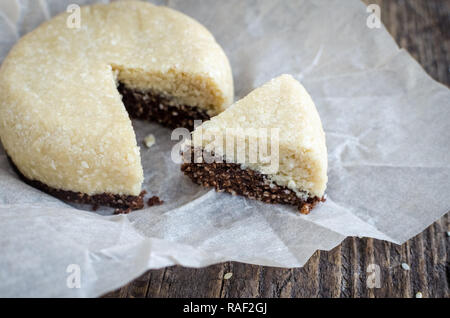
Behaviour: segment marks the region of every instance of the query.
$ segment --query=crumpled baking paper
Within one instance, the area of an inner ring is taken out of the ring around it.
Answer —
[[[190,182],[170,159],[170,152],[176,141],[171,141],[171,131],[146,122],[133,121],[141,148],[145,177],[144,188],[163,199],[166,204],[123,215],[112,215],[112,209],[89,212],[89,207],[66,204],[21,182],[8,164],[4,151],[0,150],[0,296],[98,296],[121,286],[149,269],[179,264],[184,266],[199,267],[225,261],[234,261],[278,267],[301,267],[316,250],[331,250],[347,236],[372,237],[400,244],[417,234],[450,210],[450,90],[431,79],[410,55],[399,48],[384,27],[371,29],[366,22],[370,14],[364,4],[358,1],[269,0],[245,1],[169,0],[166,4],[195,18],[209,28],[229,56],[234,74],[237,99],[274,77],[288,72],[302,82],[314,99],[326,132],[329,155],[329,179],[326,202],[308,215],[299,215],[293,207],[266,204],[205,189]],[[69,3],[87,4],[93,1],[32,0],[26,1],[9,0],[0,3],[0,55],[1,61],[19,37],[33,29],[46,19],[66,9]],[[148,150],[142,141],[150,132],[156,136],[156,145]]]

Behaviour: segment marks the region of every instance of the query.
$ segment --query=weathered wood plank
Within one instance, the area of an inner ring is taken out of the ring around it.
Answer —
[[[446,235],[450,228],[450,215],[448,214],[425,231],[401,246],[371,239],[347,238],[341,245],[329,252],[317,251],[303,268],[295,269],[284,269],[265,267],[228,262],[201,269],[190,269],[177,266],[166,269],[149,271],[131,283],[116,291],[110,293],[105,297],[414,297],[419,290],[425,297],[450,297],[450,238]],[[401,47],[409,51],[433,78],[450,86],[450,2],[440,0],[363,0],[366,4],[375,3],[381,7],[381,19]],[[368,274],[366,270],[370,264],[378,264],[380,271],[380,288],[368,288],[367,283]],[[227,280],[222,279],[227,272],[232,272],[233,276]],[[402,269],[402,263],[408,264],[409,270]]]

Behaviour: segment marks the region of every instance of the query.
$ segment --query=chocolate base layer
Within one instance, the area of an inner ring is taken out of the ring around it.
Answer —
[[[280,186],[273,183],[270,185],[266,176],[250,169],[242,169],[239,164],[229,163],[224,162],[222,163],[186,163],[182,164],[181,170],[197,184],[207,187],[214,187],[217,192],[227,192],[236,195],[236,194],[268,203],[275,204],[284,204],[297,206],[300,213],[307,214],[320,202],[326,201],[324,198],[310,197],[306,200],[299,198],[295,192],[284,186]]]
[[[62,200],[82,204],[89,204],[94,206],[94,210],[99,206],[109,206],[114,208],[136,210],[144,208],[144,197],[147,191],[142,191],[139,196],[125,195],[120,195],[107,193],[92,195],[76,192],[57,189],[48,186],[42,182],[26,178],[18,169],[9,156],[7,157],[14,170],[19,175],[20,179],[29,185],[49,194]]]
[[[131,118],[141,119],[159,123],[166,127],[174,129],[181,127],[188,128],[191,132],[194,128],[194,120],[200,120],[205,121],[211,118],[204,110],[199,108],[185,105],[174,105],[169,98],[150,92],[141,92],[127,88],[124,84],[119,84],[118,89],[119,93],[123,96],[123,102]]]

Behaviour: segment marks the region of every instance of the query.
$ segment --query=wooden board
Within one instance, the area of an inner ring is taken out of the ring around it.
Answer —
[[[201,269],[191,269],[177,266],[159,270],[151,270],[119,290],[109,293],[104,297],[414,297],[417,292],[421,292],[424,297],[450,297],[450,239],[446,232],[450,230],[449,221],[449,213],[425,231],[401,246],[373,239],[348,238],[339,246],[329,252],[317,251],[304,267],[299,269],[283,269],[250,265],[232,262],[220,264]],[[450,86],[450,0],[364,0],[365,4],[375,3],[381,6],[381,19],[401,47],[409,51],[433,78]],[[380,288],[368,288],[367,282],[368,276],[367,269],[370,264],[378,264],[380,269]],[[223,279],[226,273],[234,274],[230,279]],[[405,270],[401,263],[409,264],[410,270]]]

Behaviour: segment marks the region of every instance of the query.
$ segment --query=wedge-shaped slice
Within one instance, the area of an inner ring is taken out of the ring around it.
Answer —
[[[192,134],[192,140],[186,142],[183,148],[185,162],[181,169],[195,182],[204,186],[214,186],[216,190],[242,195],[269,203],[279,203],[296,205],[302,213],[308,213],[319,201],[323,201],[327,180],[327,152],[324,131],[316,108],[310,96],[302,85],[290,75],[283,75],[258,88],[217,116],[199,126]]]

